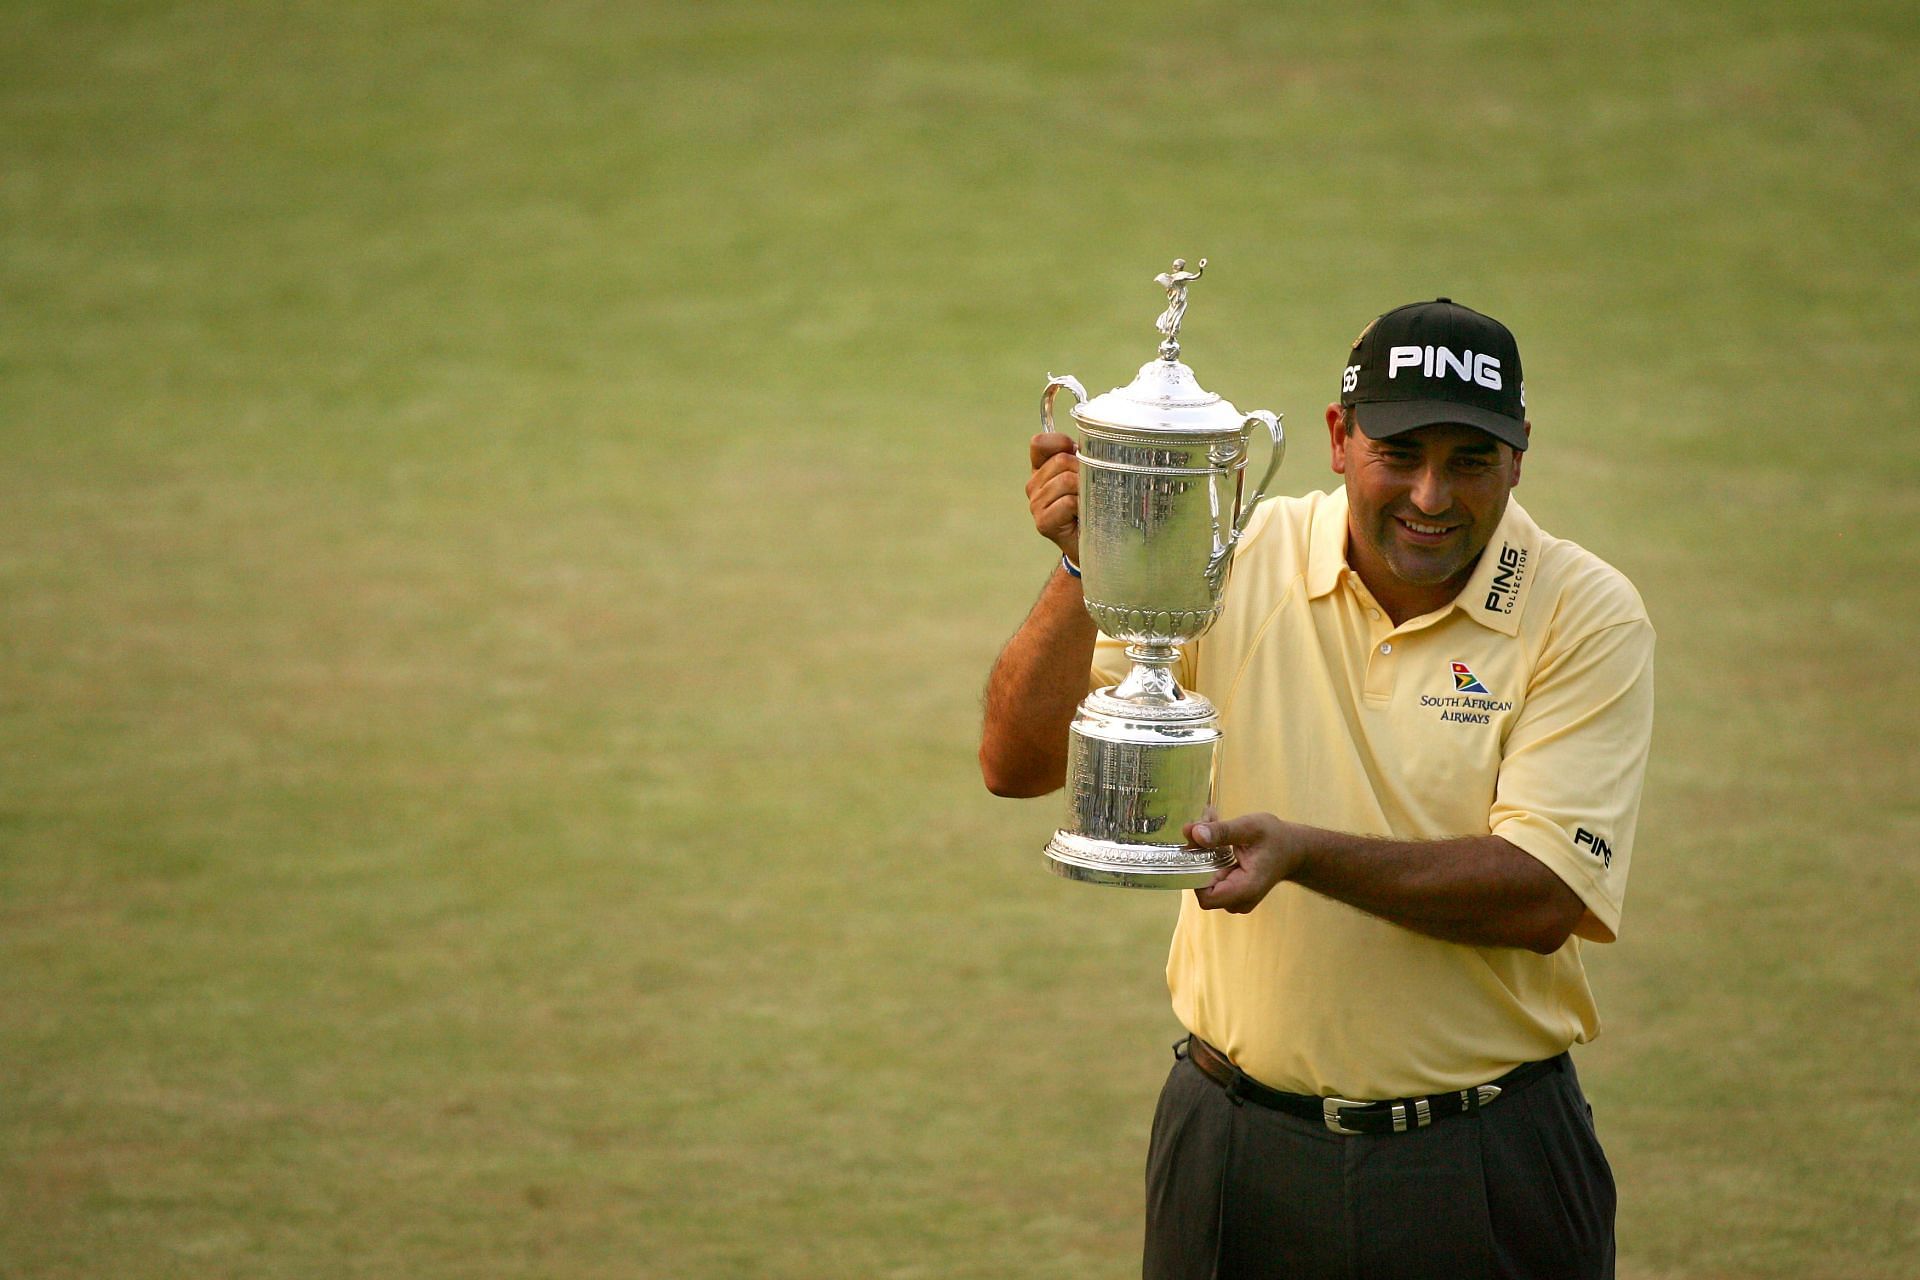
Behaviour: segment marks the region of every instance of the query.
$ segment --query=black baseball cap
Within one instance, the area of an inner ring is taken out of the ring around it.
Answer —
[[[1354,342],[1343,373],[1340,404],[1353,407],[1356,423],[1369,438],[1383,439],[1437,423],[1458,423],[1480,428],[1519,451],[1527,448],[1522,370],[1516,340],[1503,323],[1442,296],[1436,300],[1406,304],[1380,315]]]

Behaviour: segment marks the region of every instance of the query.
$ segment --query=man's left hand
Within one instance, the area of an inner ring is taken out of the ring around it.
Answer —
[[[1296,875],[1306,857],[1313,828],[1283,821],[1269,813],[1255,813],[1228,820],[1211,818],[1186,826],[1184,835],[1192,844],[1206,848],[1231,848],[1237,863],[1218,872],[1210,885],[1195,890],[1196,901],[1203,908],[1242,914],[1252,911],[1277,884]]]

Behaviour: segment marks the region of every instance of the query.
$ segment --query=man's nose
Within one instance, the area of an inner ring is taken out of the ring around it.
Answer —
[[[1411,500],[1424,514],[1437,515],[1445,513],[1451,505],[1451,491],[1446,475],[1440,468],[1428,467],[1422,470],[1415,480],[1410,493]]]

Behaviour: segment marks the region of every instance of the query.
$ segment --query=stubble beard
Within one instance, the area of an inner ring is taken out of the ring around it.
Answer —
[[[1476,530],[1472,524],[1462,527],[1443,544],[1430,548],[1413,547],[1400,539],[1398,520],[1394,515],[1382,512],[1374,531],[1374,550],[1398,580],[1410,586],[1433,587],[1451,584],[1464,585],[1486,544],[1485,538],[1474,544]]]

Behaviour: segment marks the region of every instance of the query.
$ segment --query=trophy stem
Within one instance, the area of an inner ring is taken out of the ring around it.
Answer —
[[[1180,656],[1180,649],[1172,644],[1128,644],[1125,651],[1133,665],[1126,677],[1113,691],[1113,696],[1124,701],[1140,703],[1166,704],[1180,702],[1187,696],[1175,677],[1172,668]]]

